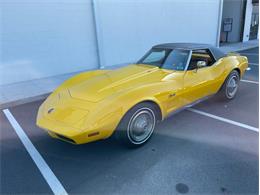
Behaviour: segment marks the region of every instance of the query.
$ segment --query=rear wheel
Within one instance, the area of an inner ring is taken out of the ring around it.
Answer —
[[[156,106],[150,103],[142,103],[138,104],[129,110],[125,115],[118,126],[116,130],[116,138],[122,143],[127,146],[132,147],[137,147],[142,145],[147,142],[152,135],[157,121],[158,116],[157,113],[158,112]]]
[[[230,100],[234,98],[238,90],[240,77],[238,72],[237,70],[233,70],[229,75],[224,83],[220,92],[221,96],[225,99]]]

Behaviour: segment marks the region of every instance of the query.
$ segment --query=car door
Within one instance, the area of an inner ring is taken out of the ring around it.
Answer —
[[[164,84],[168,86],[167,89],[163,95],[165,95],[166,99],[165,101],[167,105],[167,112],[170,113],[184,106],[186,104],[183,100],[183,95],[185,91],[184,87],[183,86],[184,82],[185,68],[187,67],[189,60],[190,55],[191,57],[191,52],[192,51],[188,50],[175,49],[170,53],[169,54],[167,58],[164,62],[161,68],[162,68],[163,71],[169,72],[169,73],[165,78],[164,76],[163,82],[168,81]]]
[[[183,101],[185,101],[187,105],[188,104],[192,103],[198,100],[213,94],[216,93],[219,87],[219,79],[223,70],[223,66],[220,66],[220,62],[216,62],[211,52],[207,49],[200,50],[202,49],[199,50],[193,50],[192,53],[189,65],[186,72],[184,76],[184,85],[185,93],[183,97]]]

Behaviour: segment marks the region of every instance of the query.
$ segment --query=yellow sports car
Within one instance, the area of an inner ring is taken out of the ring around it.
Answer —
[[[219,49],[209,45],[201,44],[177,43],[164,44],[156,45],[135,64],[131,64],[127,66],[113,70],[99,70],[84,72],[77,75],[67,80],[52,93],[43,103],[39,109],[37,117],[37,125],[46,130],[50,136],[75,144],[80,144],[107,138],[113,135],[128,146],[139,146],[145,143],[152,135],[157,122],[161,121],[171,114],[178,110],[194,104],[205,98],[217,93],[227,100],[233,99],[237,93],[239,82],[248,66],[248,61],[246,57],[235,54],[224,55]]]

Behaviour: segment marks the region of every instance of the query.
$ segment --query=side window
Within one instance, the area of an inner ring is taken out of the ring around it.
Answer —
[[[211,53],[208,49],[205,49],[201,50],[193,50],[191,58],[189,65],[188,70],[192,70],[198,68],[202,68],[210,66],[214,64],[215,62],[215,61]]]

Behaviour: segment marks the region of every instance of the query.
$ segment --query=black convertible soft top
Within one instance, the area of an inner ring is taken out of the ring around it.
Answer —
[[[218,48],[208,44],[190,43],[163,43],[165,44],[161,44],[153,46],[153,48],[170,49],[180,49],[191,50],[208,49],[210,50],[215,59],[215,60],[219,60],[221,58],[225,56],[225,54],[219,49]]]

